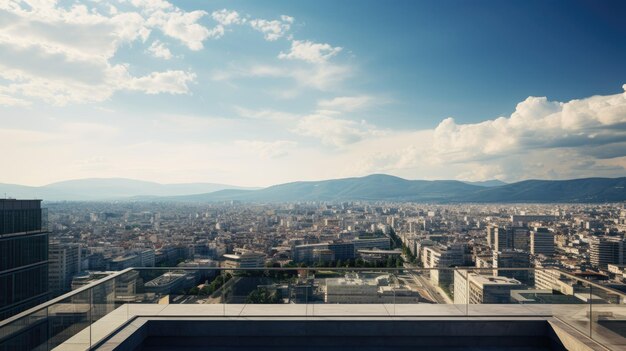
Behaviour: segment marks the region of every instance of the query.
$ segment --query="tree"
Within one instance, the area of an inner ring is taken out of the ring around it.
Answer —
[[[274,292],[270,292],[270,290],[266,288],[257,288],[248,295],[246,299],[246,303],[255,304],[276,304],[282,302],[282,296],[279,290],[275,290]]]

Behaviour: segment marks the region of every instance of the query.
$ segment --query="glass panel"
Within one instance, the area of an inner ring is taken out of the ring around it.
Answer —
[[[126,321],[126,309],[123,307],[116,310],[116,283],[131,274],[126,273],[120,276],[97,285],[90,289],[92,301],[91,314],[91,322],[90,343],[92,346],[101,341],[110,334],[115,331],[115,329]],[[134,271],[128,272],[133,273]]]
[[[537,270],[534,272],[536,285],[542,289],[552,289],[555,301],[549,306],[551,314],[588,336],[590,335],[590,323],[592,292],[591,285],[587,282],[580,280],[556,270]]]
[[[611,289],[595,286],[574,276],[550,269],[476,268],[449,268],[431,269],[409,268],[374,268],[318,267],[283,269],[268,268],[243,270],[210,268],[186,269],[182,268],[142,269],[131,270],[37,311],[0,328],[0,351],[19,350],[48,350],[60,346],[82,351],[94,346],[130,318],[143,315],[150,316],[383,316],[554,316],[610,348],[617,350],[624,348],[626,315],[625,295]]]
[[[48,328],[47,309],[44,308],[27,316],[18,319],[11,323],[0,328],[0,351],[27,351],[31,350],[44,351],[48,349]]]
[[[591,289],[591,328],[590,333],[592,338],[607,347],[613,350],[622,350],[626,349],[626,306],[624,296],[622,293],[599,287],[592,286]]]
[[[87,350],[90,346],[90,333],[91,311],[91,291],[87,290],[76,294],[50,306],[48,309],[48,330],[50,339],[48,345],[50,350],[63,344],[69,349],[76,350]]]
[[[585,320],[588,307],[589,286],[578,281],[567,278],[555,270],[547,269],[485,268],[468,271],[466,286],[468,293],[468,315],[496,316],[500,315],[513,316],[550,316],[558,314],[565,318],[578,323]]]

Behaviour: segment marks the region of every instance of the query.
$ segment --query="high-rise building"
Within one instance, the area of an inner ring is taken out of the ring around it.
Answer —
[[[554,253],[554,249],[555,245],[554,240],[554,234],[552,233],[546,228],[540,227],[542,228],[536,228],[530,232],[530,247],[532,255],[539,255],[552,256]]]
[[[511,242],[512,240],[512,245],[511,249],[518,250],[526,251],[530,251],[530,235],[528,227],[511,227],[507,229],[512,237]]]
[[[528,251],[529,249],[529,232],[527,227],[505,227],[491,226],[487,228],[487,237],[488,245],[495,251],[513,250],[512,249]]]
[[[626,259],[626,239],[614,238],[598,238],[590,240],[590,261],[593,266],[605,269],[608,264],[624,264]]]
[[[487,236],[487,245],[491,248],[493,248],[495,244],[495,236],[498,229],[498,228],[499,227],[490,225],[486,228]]]
[[[530,255],[528,252],[517,250],[506,250],[499,252],[493,252],[493,268],[520,268],[520,270],[509,270],[495,269],[493,270],[494,276],[500,276],[513,278],[525,283],[529,283],[530,273]]]
[[[46,301],[48,297],[48,245],[47,214],[46,210],[41,208],[41,200],[28,200],[0,199],[0,320],[30,308]]]
[[[49,291],[55,295],[59,295],[67,291],[71,290],[72,278],[81,271],[81,267],[80,246],[76,244],[72,244],[50,243],[49,250]]]

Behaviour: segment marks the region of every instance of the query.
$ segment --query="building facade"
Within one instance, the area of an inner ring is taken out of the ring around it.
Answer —
[[[47,214],[45,210],[41,208],[41,200],[26,200],[0,199],[0,320],[11,316],[46,301],[48,297],[48,247]]]
[[[554,234],[546,228],[536,228],[530,232],[530,239],[531,253],[534,255],[539,255],[550,256],[554,255],[554,250],[555,246],[554,239]]]

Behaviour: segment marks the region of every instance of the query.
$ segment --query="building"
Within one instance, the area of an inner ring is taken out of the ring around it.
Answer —
[[[554,239],[554,234],[550,232],[547,228],[536,228],[530,232],[530,250],[533,255],[539,255],[550,256],[554,255],[554,250],[555,246]]]
[[[137,267],[142,267],[142,257],[135,253],[129,253],[129,254],[122,256],[117,257],[113,259],[109,262],[109,270],[114,271],[120,271],[128,268]]]
[[[81,252],[79,244],[63,244],[56,242],[49,245],[49,287],[51,294],[58,295],[71,290],[72,282],[73,277],[81,271]]]
[[[327,263],[331,262],[336,260],[335,259],[334,253],[332,250],[328,249],[315,249],[313,252],[313,258],[316,262]]]
[[[325,279],[324,292],[324,303],[344,303],[348,304],[361,303],[380,303],[393,302],[394,297],[401,299],[405,297],[412,299],[419,295],[414,294],[407,290],[390,284],[391,280],[388,274],[373,276],[369,276],[357,274],[348,274],[344,277],[340,278],[331,278]],[[398,291],[398,296],[395,295]]]
[[[140,258],[140,263],[141,267],[154,267],[155,265],[155,251],[152,249],[147,249],[139,251],[137,253]]]
[[[603,269],[606,269],[608,264],[624,264],[626,255],[626,239],[612,238],[596,238],[591,240],[590,241],[590,261],[593,266]]]
[[[558,286],[559,286],[558,282],[560,279],[561,275],[559,271],[555,269],[536,269],[534,272],[535,287],[538,289],[547,290],[559,290]]]
[[[493,268],[524,268],[524,270],[503,270],[493,269],[493,275],[507,277],[516,279],[525,283],[529,283],[530,279],[530,254],[527,252],[519,250],[507,250],[499,252],[493,252]]]
[[[491,268],[493,265],[493,255],[478,255],[476,256],[475,257],[475,267],[478,268]]]
[[[259,253],[251,251],[241,251],[243,252],[232,254],[223,254],[224,258],[226,258],[225,265],[226,268],[263,268],[265,264],[265,256],[263,253]]]
[[[371,249],[375,248],[385,250],[390,249],[390,241],[389,237],[362,238],[357,237],[353,241],[354,246],[354,250],[358,252],[359,250],[364,249]]]
[[[466,244],[454,244],[449,246],[436,246],[424,247],[422,257],[422,261],[424,268],[447,268],[466,265],[468,261],[468,248]],[[434,270],[430,271],[430,279],[434,285],[438,285],[444,288],[449,288],[449,285],[453,283],[453,274],[452,270],[447,269],[445,270]]]
[[[315,250],[324,250],[328,249],[328,243],[319,243],[317,244],[309,244],[299,245],[293,246],[291,250],[292,252],[292,260],[295,262],[299,262],[310,263],[315,262]]]
[[[522,290],[527,287],[519,281],[513,278],[498,276],[488,276],[462,270],[455,270],[454,277],[454,304],[505,304],[511,302],[511,290]]]
[[[390,258],[394,259],[400,258],[402,254],[402,250],[396,249],[398,250],[387,250],[369,249],[364,249],[358,251],[359,256],[366,262],[372,262],[370,263],[379,262],[387,262]]]
[[[318,258],[315,253],[321,251],[318,250],[328,250],[332,251],[334,259],[343,261],[355,258],[355,245],[351,242],[335,242],[333,243],[323,243],[299,245],[292,247],[292,258],[294,262],[313,263],[318,262]]]
[[[41,200],[28,200],[0,199],[0,320],[6,318],[44,302],[48,299],[48,247],[47,214],[46,210],[41,208]]]
[[[511,222],[515,225],[523,226],[529,223],[534,222],[552,222],[556,221],[559,217],[552,215],[545,215],[538,214],[534,215],[511,215]]]
[[[528,251],[530,246],[529,231],[527,227],[518,227],[514,226],[510,227],[488,226],[487,231],[487,241],[489,246],[495,251],[513,250],[514,249]]]
[[[496,232],[498,228],[497,226],[489,225],[491,226],[487,226],[486,231],[487,245],[491,248],[493,248],[495,243],[495,238]]]
[[[336,260],[339,261],[339,260],[343,261],[355,258],[355,250],[354,245],[351,241],[346,243],[332,243],[328,244],[328,249],[332,251]]]
[[[144,284],[145,293],[153,293],[159,295],[168,295],[174,293],[180,293],[189,288],[195,285],[195,276],[184,271],[175,271],[171,272],[167,272],[156,278]]]

